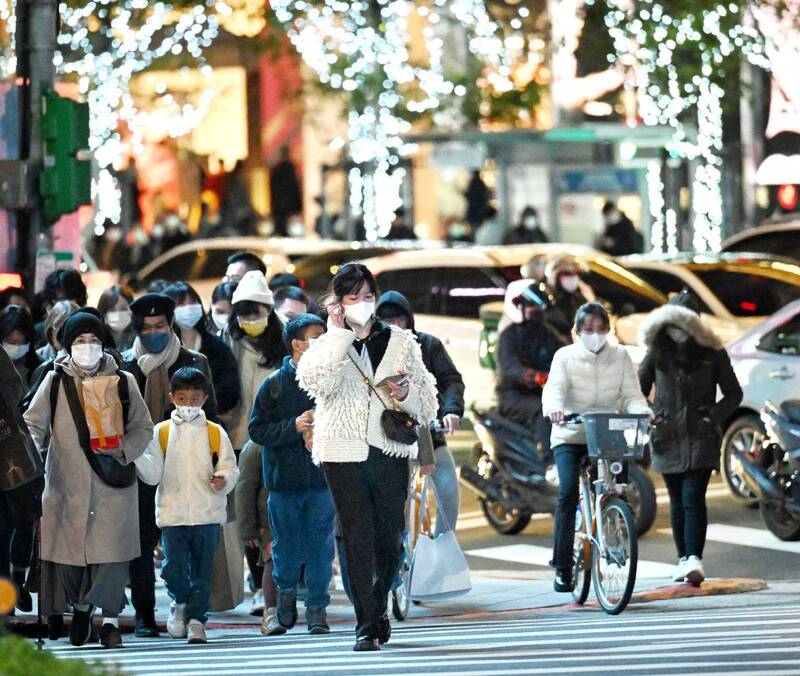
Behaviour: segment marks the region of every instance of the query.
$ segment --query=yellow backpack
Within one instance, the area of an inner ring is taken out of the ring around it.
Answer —
[[[212,464],[216,466],[219,456],[221,445],[221,426],[206,420],[209,439],[210,450],[212,458]],[[169,439],[169,433],[171,425],[170,421],[166,421],[160,425],[158,432],[159,444],[163,453],[166,455]]]

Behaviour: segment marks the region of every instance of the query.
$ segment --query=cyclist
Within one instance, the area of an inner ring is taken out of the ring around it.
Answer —
[[[574,585],[572,574],[574,531],[578,494],[580,465],[587,452],[585,433],[582,426],[568,426],[564,424],[566,416],[571,413],[602,412],[651,413],[647,401],[642,394],[634,366],[626,350],[621,346],[608,343],[610,323],[608,314],[601,304],[587,303],[579,308],[575,316],[574,329],[578,336],[577,342],[562,348],[555,353],[548,380],[543,390],[542,404],[544,413],[554,423],[551,438],[560,483],[559,496],[555,518],[554,551],[552,564],[556,570],[554,589],[559,592],[571,592]]]

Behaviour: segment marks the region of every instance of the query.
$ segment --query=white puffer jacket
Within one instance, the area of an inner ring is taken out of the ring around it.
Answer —
[[[303,355],[297,367],[297,381],[316,402],[312,456],[316,464],[323,462],[361,462],[367,459],[370,445],[379,448],[387,455],[402,457],[417,457],[417,445],[406,446],[386,438],[381,425],[381,416],[385,407],[367,384],[350,357],[361,365],[359,356],[352,344],[356,337],[352,330],[335,327],[329,322],[328,330]],[[422,423],[429,423],[435,419],[438,407],[435,379],[424,366],[420,347],[411,332],[391,326],[391,334],[386,351],[372,378],[374,384],[389,376],[404,372],[410,374],[409,395],[399,406]],[[391,404],[388,394],[381,392],[382,401]]]
[[[642,394],[634,366],[627,352],[622,346],[606,344],[600,352],[596,354],[588,350],[579,342],[562,348],[556,352],[551,367],[548,380],[543,390],[542,404],[544,416],[559,410],[568,413],[603,412],[650,413],[646,399]],[[553,425],[551,436],[551,447],[561,444],[586,444],[584,425]]]

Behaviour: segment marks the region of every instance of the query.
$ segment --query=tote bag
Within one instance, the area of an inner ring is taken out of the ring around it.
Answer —
[[[425,510],[421,508],[418,527],[419,534],[411,563],[411,573],[410,595],[412,600],[423,601],[445,600],[467,594],[471,589],[471,581],[468,563],[457,541],[454,529],[446,522],[447,530],[436,537],[421,532]],[[445,517],[435,485],[430,477],[426,475],[421,495],[421,504],[425,504],[428,487],[432,487],[437,506],[437,519]]]

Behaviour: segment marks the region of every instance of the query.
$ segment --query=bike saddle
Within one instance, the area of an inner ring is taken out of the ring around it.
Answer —
[[[790,421],[796,423],[800,423],[800,400],[789,400],[782,403],[780,407],[782,414]]]

